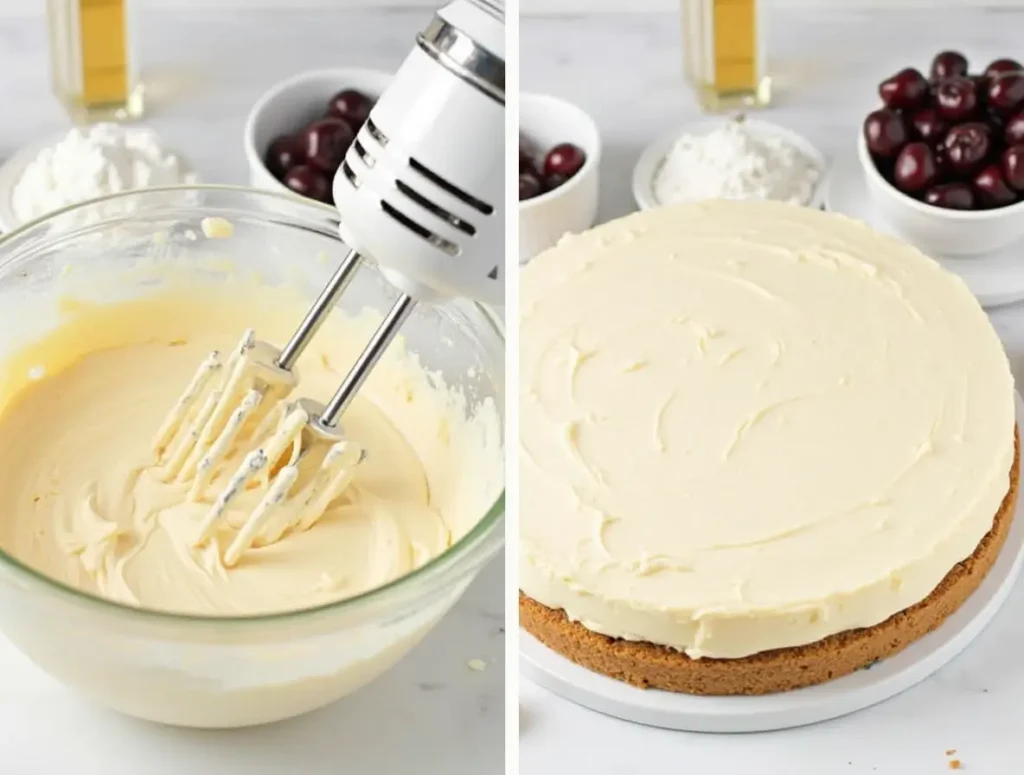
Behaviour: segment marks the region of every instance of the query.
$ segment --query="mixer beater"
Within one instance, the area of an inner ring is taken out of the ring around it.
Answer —
[[[272,544],[291,531],[310,529],[351,482],[367,451],[344,435],[339,419],[418,302],[460,296],[495,305],[502,302],[504,106],[504,31],[502,6],[489,0],[456,0],[437,12],[353,142],[334,180],[332,193],[341,217],[340,237],[351,248],[289,341],[279,350],[247,331],[226,360],[216,351],[205,359],[160,428],[153,445],[163,480],[190,483],[188,499],[200,503],[233,450],[252,448],[213,503],[196,536],[196,546],[208,542],[228,521],[229,510],[245,490],[258,488],[263,497],[237,530],[222,560],[232,567],[250,547]],[[365,257],[376,262],[384,276],[400,291],[397,299],[326,405],[306,398],[285,402],[300,380],[294,366],[352,280]]]

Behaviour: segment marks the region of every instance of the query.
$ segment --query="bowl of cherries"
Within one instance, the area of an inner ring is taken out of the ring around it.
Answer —
[[[373,106],[390,81],[390,74],[371,70],[355,69],[336,69],[303,73],[274,86],[259,100],[250,113],[245,129],[244,144],[252,184],[257,187],[285,191],[328,204],[333,203],[332,186],[335,173]]]
[[[997,250],[1024,236],[1024,65],[1006,57],[991,62],[980,72],[970,72],[968,58],[956,51],[942,51],[933,58],[928,77],[913,68],[905,68],[881,82],[878,89],[883,105],[866,116],[859,135],[858,150],[871,197],[886,218],[902,235],[926,251],[949,256],[970,256]]]
[[[566,233],[583,231],[592,225],[596,216],[598,200],[598,174],[601,146],[596,124],[583,110],[564,100],[548,95],[523,93],[520,97],[519,166],[519,216],[520,260],[525,261],[554,244]]]

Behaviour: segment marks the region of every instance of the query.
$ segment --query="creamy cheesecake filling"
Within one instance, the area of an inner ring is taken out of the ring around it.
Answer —
[[[913,248],[847,218],[774,203],[707,202],[640,213],[569,238],[532,261],[521,274],[521,524],[520,585],[525,594],[599,633],[671,646],[693,657],[738,658],[769,649],[807,644],[845,629],[872,626],[928,596],[954,564],[971,554],[990,527],[1009,485],[1014,426],[1013,382],[1005,353],[983,310],[961,281]]]
[[[155,458],[151,443],[166,415],[210,350],[231,351],[246,327],[256,324],[261,338],[284,343],[308,307],[308,300],[288,291],[243,282],[227,287],[198,281],[145,297],[106,303],[66,301],[60,322],[0,364],[0,548],[46,575],[67,584],[131,606],[205,615],[258,614],[305,608],[356,595],[400,577],[442,553],[474,526],[500,493],[503,477],[499,415],[491,399],[475,400],[424,367],[399,338],[389,348],[342,419],[346,434],[368,452],[350,484],[314,521],[302,519],[275,543],[262,542],[231,562],[230,547],[263,496],[260,488],[248,489],[233,500],[208,541],[196,542],[205,518],[249,451],[241,441],[224,449],[199,492],[190,494],[195,481],[171,479]],[[294,397],[329,398],[380,320],[371,315],[353,319],[335,312],[299,361]]]

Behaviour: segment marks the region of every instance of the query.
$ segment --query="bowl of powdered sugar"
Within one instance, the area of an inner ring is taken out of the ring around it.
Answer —
[[[682,132],[676,131],[651,144],[641,156],[634,170],[633,183],[634,196],[641,210],[666,205],[710,199],[755,199],[781,201],[814,208],[821,206],[826,165],[825,158],[810,141],[796,133],[765,121],[740,117],[701,122]]]
[[[0,166],[0,230],[7,231],[70,205],[126,191],[147,188],[195,184],[199,178],[181,157],[167,148],[156,133],[149,128],[111,123],[101,123],[90,126],[75,128],[24,147]],[[107,217],[119,214],[115,209],[124,206],[115,201],[107,206]]]

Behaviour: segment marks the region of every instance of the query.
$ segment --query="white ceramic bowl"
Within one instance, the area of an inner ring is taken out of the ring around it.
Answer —
[[[557,144],[567,142],[575,144],[585,152],[586,160],[582,168],[565,184],[556,189],[519,203],[519,256],[521,264],[554,244],[565,234],[581,232],[593,225],[597,213],[601,148],[600,137],[596,124],[582,109],[562,99],[548,95],[524,93],[520,97],[520,133],[528,143],[542,153]]]
[[[254,187],[292,193],[264,165],[264,157],[271,142],[280,135],[294,133],[312,121],[323,116],[330,98],[343,89],[350,88],[358,90],[376,98],[380,96],[391,81],[392,75],[382,71],[358,68],[338,68],[303,72],[276,84],[257,101],[250,112],[244,129],[243,146],[250,173],[250,182]]]
[[[632,185],[635,202],[642,211],[662,206],[655,194],[654,182],[677,139],[684,133],[697,135],[709,133],[721,127],[728,119],[719,118],[704,120],[663,135],[649,145],[641,155],[634,169]],[[784,127],[762,120],[746,118],[745,125],[752,135],[759,138],[768,137],[779,137],[795,147],[816,166],[819,172],[819,178],[808,200],[803,205],[815,209],[820,209],[825,189],[824,184],[827,171],[827,162],[823,154],[805,137]]]
[[[862,132],[858,129],[857,152],[872,202],[878,213],[905,239],[927,253],[940,256],[967,257],[989,253],[1005,247],[1024,236],[1024,201],[1005,207],[988,210],[972,211],[949,210],[928,205],[901,192],[888,182],[875,167]]]

